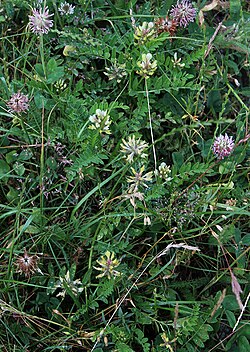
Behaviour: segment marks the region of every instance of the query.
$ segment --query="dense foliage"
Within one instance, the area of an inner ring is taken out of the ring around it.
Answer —
[[[246,352],[250,350],[249,274],[249,165],[250,157],[249,138],[249,65],[250,9],[248,0],[208,1],[114,1],[37,1],[8,0],[0,2],[1,57],[0,66],[0,281],[0,350],[4,352],[45,351],[96,351],[146,352],[175,351],[181,352],[204,351]]]

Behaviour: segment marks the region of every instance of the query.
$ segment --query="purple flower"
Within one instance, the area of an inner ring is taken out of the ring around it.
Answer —
[[[29,109],[29,101],[28,96],[27,96],[23,94],[18,91],[18,93],[14,93],[11,97],[7,103],[8,108],[13,112],[20,113],[20,112],[24,112]]]
[[[53,14],[49,14],[49,11],[47,6],[43,9],[38,9],[40,10],[34,9],[32,11],[32,15],[29,15],[29,26],[32,32],[36,34],[47,34],[49,30],[53,25],[53,21],[49,18],[54,15]]]
[[[230,138],[226,133],[225,136],[221,135],[218,137],[216,137],[212,148],[213,152],[218,159],[224,159],[224,157],[229,156],[234,148],[234,146],[235,146],[232,135]]]
[[[190,2],[189,0],[184,0],[180,1],[178,0],[176,5],[171,8],[170,14],[173,18],[173,20],[177,22],[181,27],[186,27],[189,23],[194,21],[196,16],[196,10]]]

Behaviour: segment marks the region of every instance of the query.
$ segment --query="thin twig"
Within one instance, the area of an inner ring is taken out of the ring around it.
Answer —
[[[248,301],[250,297],[250,292],[249,292],[244,305],[239,316],[235,325],[233,329],[233,333],[235,331],[241,319],[246,307],[248,303]]]
[[[215,38],[217,35],[222,25],[222,22],[220,22],[217,27],[212,37],[210,38],[208,46],[204,56],[205,59],[207,57],[212,48],[212,44],[215,39]]]
[[[149,120],[150,128],[151,137],[153,153],[155,168],[155,172],[157,169],[157,160],[155,146],[154,136],[153,134],[152,121],[150,107],[149,96],[147,83],[147,79],[145,77],[145,85],[147,101],[148,109]]]

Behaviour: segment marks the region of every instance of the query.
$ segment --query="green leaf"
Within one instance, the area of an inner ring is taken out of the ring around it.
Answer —
[[[82,284],[85,286],[89,284],[91,280],[92,269],[88,269],[86,273],[84,275],[82,279]]]
[[[227,161],[220,164],[219,168],[219,172],[221,175],[226,174],[232,173],[233,172],[235,168],[235,164],[233,162]]]
[[[28,225],[30,226],[26,227],[23,225],[20,226],[20,231],[24,231],[22,232],[32,234],[36,234],[40,233],[40,231],[37,227],[33,225]]]
[[[249,341],[246,336],[240,336],[239,341],[238,339],[238,343],[239,351],[242,352],[249,352],[250,350],[250,345]]]
[[[173,152],[172,155],[173,163],[179,167],[177,168],[181,168],[182,164],[183,166],[184,161],[183,154],[180,152]]]
[[[10,200],[10,202],[18,198],[19,194],[19,193],[15,188],[11,187],[10,188],[10,189],[8,193],[7,194],[7,198],[9,202]]]
[[[241,7],[241,1],[239,0],[230,0],[230,18],[235,21],[239,20],[240,18],[242,8]]]
[[[114,289],[114,280],[109,280],[105,279],[105,281],[101,284],[98,287],[97,294],[97,298],[95,299],[101,300],[105,303],[108,304],[107,297],[110,296]]]
[[[17,152],[16,150],[12,150],[12,151],[6,154],[6,160],[8,164],[12,163],[14,160],[15,162],[18,156]]]
[[[18,160],[24,161],[28,160],[32,158],[33,154],[30,150],[25,150],[21,151],[21,152],[18,157]]]
[[[245,235],[242,239],[242,244],[248,246],[250,246],[250,234]]]
[[[15,171],[18,176],[22,176],[25,172],[25,168],[22,163],[16,162],[13,166],[14,171]]]
[[[134,352],[134,350],[129,347],[129,346],[122,342],[117,342],[116,345],[117,351],[128,352]]]
[[[35,64],[35,69],[36,71],[40,77],[44,77],[44,73],[42,64]]]
[[[196,345],[202,348],[204,348],[204,344],[200,337],[196,335],[193,337],[193,341],[194,341]]]
[[[238,93],[244,96],[249,97],[250,97],[250,88],[246,87],[242,87],[244,88],[240,89]]]
[[[46,106],[47,99],[40,93],[38,91],[36,94],[35,92],[34,98],[35,104],[37,108],[41,109]]]
[[[8,164],[3,160],[0,160],[0,180],[3,179],[4,179],[7,180],[5,179],[9,176],[7,175],[10,170],[10,168]]]
[[[54,83],[60,79],[64,76],[64,67],[60,66],[58,66],[56,61],[55,59],[51,59],[48,61],[47,68],[47,83]]]
[[[85,167],[91,164],[97,164],[95,165],[101,164],[103,165],[104,164],[103,160],[108,159],[108,156],[106,155],[102,152],[94,149],[89,146],[86,146],[86,148],[79,158],[75,160],[74,164],[70,167],[66,169],[69,170],[78,172],[80,168]]]
[[[239,306],[234,295],[227,295],[224,299],[223,303],[222,304],[223,307],[228,310],[232,311],[239,310]]]
[[[227,310],[225,311],[228,321],[228,322],[231,328],[233,328],[236,322],[236,319],[234,313],[229,310]]]

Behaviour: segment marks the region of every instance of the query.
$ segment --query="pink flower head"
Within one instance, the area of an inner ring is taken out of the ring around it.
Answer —
[[[189,0],[182,0],[180,1],[178,0],[176,5],[171,8],[170,15],[172,16],[173,20],[177,22],[181,27],[186,27],[189,23],[194,21],[196,17],[196,10],[193,6]]]
[[[218,159],[224,159],[224,157],[229,156],[234,148],[234,146],[235,146],[232,135],[230,138],[226,133],[225,136],[221,135],[218,137],[216,137],[214,143],[212,147],[213,152]]]
[[[32,32],[36,34],[47,34],[49,30],[53,25],[53,20],[49,19],[54,14],[49,14],[49,11],[47,5],[44,9],[40,8],[39,10],[37,9],[33,9],[32,11],[32,15],[29,15],[29,26]]]
[[[14,93],[11,97],[7,103],[8,108],[13,112],[20,113],[20,112],[24,112],[29,109],[29,101],[28,96],[27,96],[23,94],[18,91],[18,93]]]

